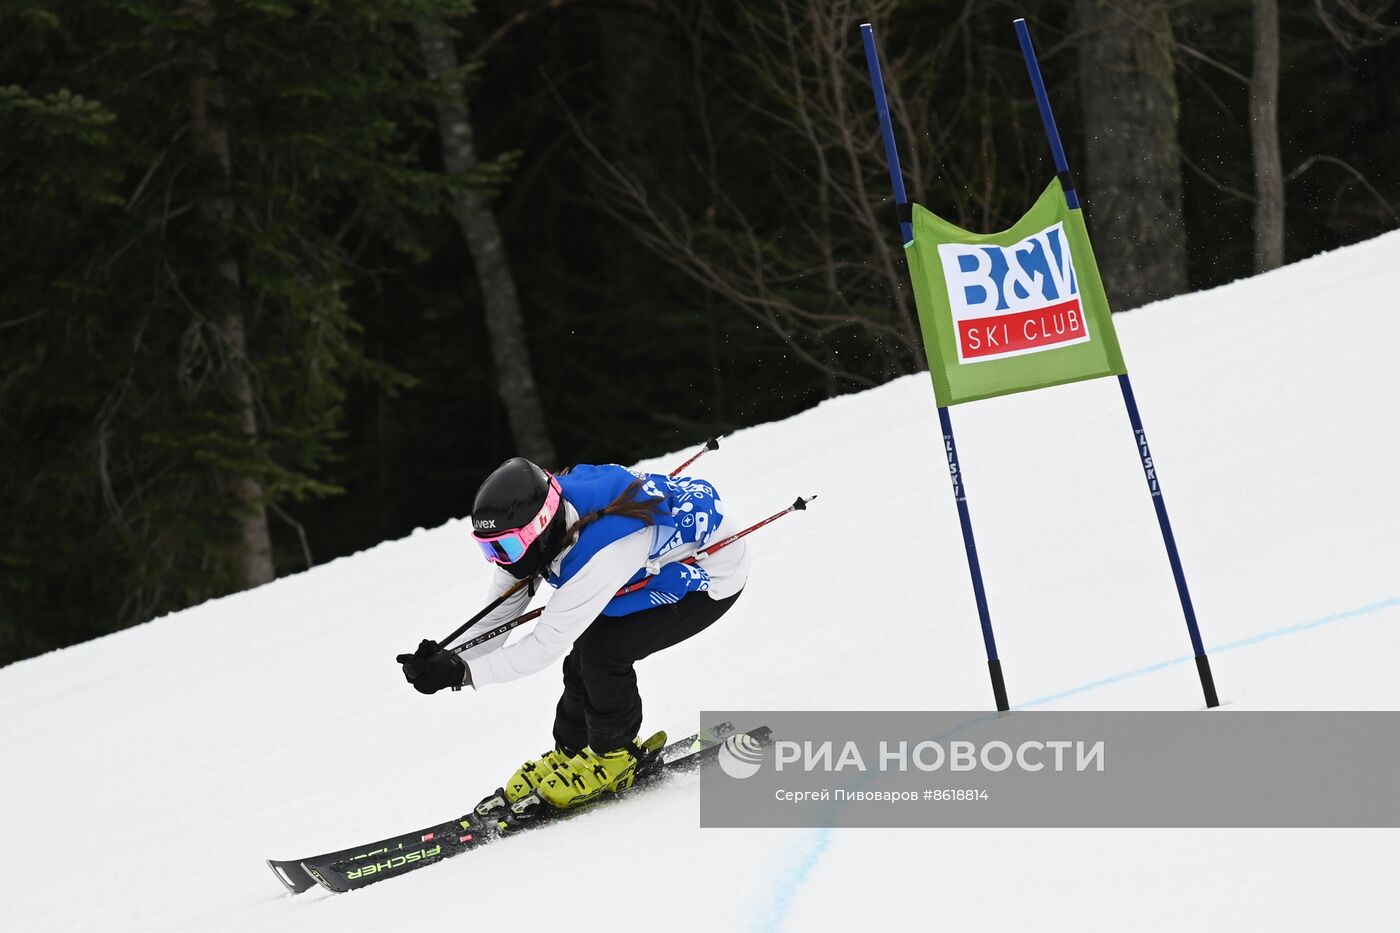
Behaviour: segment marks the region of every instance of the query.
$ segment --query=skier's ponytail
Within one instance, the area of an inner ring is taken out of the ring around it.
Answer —
[[[580,534],[587,526],[604,517],[615,515],[640,520],[648,527],[656,525],[658,515],[657,512],[662,500],[648,496],[641,499],[636,498],[646,481],[646,477],[637,477],[608,505],[601,509],[582,516],[570,527],[563,547],[569,547],[576,542]]]

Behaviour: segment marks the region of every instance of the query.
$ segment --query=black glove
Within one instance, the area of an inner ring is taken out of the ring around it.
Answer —
[[[441,649],[435,641],[423,640],[415,653],[398,655],[396,659],[401,665],[406,678],[420,693],[431,694],[445,688],[457,689],[470,683],[469,669],[455,652]]]

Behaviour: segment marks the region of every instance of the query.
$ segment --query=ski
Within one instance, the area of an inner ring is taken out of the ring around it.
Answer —
[[[413,844],[428,843],[438,840],[447,842],[457,835],[456,845],[465,845],[461,837],[468,834],[462,825],[469,817],[463,817],[459,820],[454,820],[372,843],[296,860],[267,860],[267,864],[291,894],[299,894],[316,886],[319,878],[306,865],[330,865],[354,859],[362,859],[392,850],[399,851]]]
[[[308,860],[302,862],[302,869],[325,889],[337,893],[358,889],[417,869],[474,848],[542,826],[568,819],[601,806],[608,806],[661,779],[665,774],[695,769],[716,756],[723,741],[736,732],[731,724],[724,724],[704,736],[692,735],[666,746],[660,753],[662,765],[621,794],[607,797],[587,807],[553,814],[506,833],[499,832],[495,823],[486,821],[472,813],[422,832],[411,833],[381,841],[368,850],[348,857],[341,856],[328,861]],[[747,732],[749,738],[761,743],[767,740],[770,731],[765,727]]]
[[[472,813],[415,831],[324,854],[291,861],[268,860],[269,867],[291,894],[299,894],[317,885],[336,893],[357,889],[414,870],[474,848],[568,818],[620,800],[670,774],[696,769],[716,756],[724,740],[738,733],[734,726],[726,722],[702,734],[693,734],[667,745],[660,751],[661,766],[623,792],[574,811],[563,811],[547,819],[540,819],[507,833],[500,833],[496,823],[486,821]],[[766,743],[771,731],[765,726],[746,731],[749,738],[759,743]]]

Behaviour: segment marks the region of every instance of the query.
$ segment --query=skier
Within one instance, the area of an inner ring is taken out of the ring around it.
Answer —
[[[497,599],[519,580],[530,583],[467,631],[467,636],[486,631],[524,611],[541,577],[555,589],[533,630],[509,646],[502,635],[459,655],[425,640],[416,653],[397,657],[409,682],[422,693],[511,681],[543,670],[563,655],[563,690],[553,721],[554,748],[519,768],[503,788],[477,805],[478,814],[489,817],[533,794],[535,798],[512,809],[525,819],[538,801],[562,810],[587,804],[604,793],[624,790],[656,763],[667,738],[663,731],[640,743],[642,708],[634,662],[700,633],[732,608],[747,580],[749,556],[741,540],[689,564],[680,562],[710,544],[724,514],[714,488],[703,480],[633,472],[616,465],[579,465],[555,475],[518,456],[498,467],[478,489],[472,511],[473,537],[494,569],[487,597]],[[638,584],[642,586],[621,596],[618,590]]]

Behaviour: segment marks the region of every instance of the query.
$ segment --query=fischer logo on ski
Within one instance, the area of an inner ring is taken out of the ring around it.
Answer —
[[[372,862],[358,869],[349,870],[346,874],[347,879],[354,880],[383,872],[389,872],[423,860],[438,857],[442,852],[441,844],[395,856],[384,862]]]

